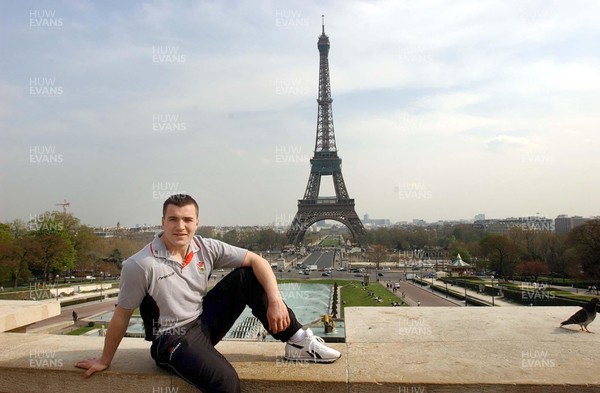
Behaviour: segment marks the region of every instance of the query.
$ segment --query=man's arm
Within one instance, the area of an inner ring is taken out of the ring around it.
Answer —
[[[258,280],[262,285],[267,297],[268,301],[267,317],[269,324],[269,330],[275,333],[283,331],[290,325],[289,313],[278,288],[276,278],[267,260],[252,252],[248,251],[241,266],[246,267],[252,267],[254,273]]]
[[[116,307],[105,338],[103,351],[100,358],[92,358],[79,361],[75,366],[87,370],[84,377],[88,378],[96,372],[105,370],[109,367],[120,343],[126,332],[133,310],[125,309],[118,306]]]

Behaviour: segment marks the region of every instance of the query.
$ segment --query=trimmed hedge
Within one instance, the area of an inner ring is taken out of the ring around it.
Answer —
[[[10,292],[0,293],[0,300],[30,300],[30,291],[20,291],[16,292]]]
[[[75,299],[68,301],[61,302],[61,307],[64,307],[79,304],[95,301],[101,300],[103,298],[99,295],[96,296],[76,299]]]
[[[600,287],[600,280],[586,279],[582,280],[570,278],[562,279],[564,278],[553,277],[539,276],[537,281],[545,283],[549,285],[560,286],[576,287],[586,289],[590,286]],[[529,276],[520,276],[518,277],[514,277],[514,279],[520,281],[529,282],[533,281],[533,278]]]
[[[444,282],[446,282],[450,285],[455,285],[460,287],[479,292],[481,286],[485,287],[484,288],[484,293],[490,296],[499,296],[500,288],[496,286],[492,287],[479,279],[475,277],[465,277],[461,278],[451,277],[444,277],[439,279]],[[479,282],[472,282],[477,281]]]
[[[533,289],[529,290],[518,290],[506,288],[503,288],[504,297],[518,303],[523,305],[544,306],[576,306],[581,307],[588,303],[586,300],[580,300],[572,299],[555,295],[553,290],[548,290],[542,291]]]

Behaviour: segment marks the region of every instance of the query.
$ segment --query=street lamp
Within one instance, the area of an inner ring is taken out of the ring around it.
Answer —
[[[494,297],[495,293],[494,288],[494,277],[492,274],[491,278],[492,282],[492,306],[494,306]]]

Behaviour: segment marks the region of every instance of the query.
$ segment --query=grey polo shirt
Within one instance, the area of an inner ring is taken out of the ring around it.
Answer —
[[[172,259],[163,242],[160,238],[164,232],[159,232],[151,243],[125,261],[122,266],[118,306],[127,309],[134,309],[139,307],[145,295],[149,294],[157,304],[160,313],[158,335],[169,329],[178,328],[198,318],[202,311],[202,301],[208,290],[208,280],[213,269],[224,268],[235,268],[240,267],[245,257],[247,250],[213,239],[205,239],[199,236],[195,236],[190,245],[189,252],[183,265]]]

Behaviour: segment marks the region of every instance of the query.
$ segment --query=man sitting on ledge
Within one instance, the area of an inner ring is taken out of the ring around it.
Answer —
[[[146,340],[152,340],[151,355],[157,365],[174,373],[203,391],[214,392],[240,392],[239,378],[232,366],[214,347],[225,335],[247,305],[273,337],[285,343],[285,360],[297,360],[331,364],[341,356],[339,352],[324,345],[321,338],[313,335],[310,329],[304,330],[292,311],[284,302],[278,289],[276,279],[268,262],[253,252],[212,239],[194,236],[199,224],[197,202],[188,195],[178,194],[170,197],[163,204],[162,230],[153,241],[123,263],[118,301],[105,340],[101,357],[82,360],[75,365],[86,370],[85,377],[108,368],[125,333],[134,309],[139,307],[146,331]],[[213,270],[220,268],[236,268],[208,292],[208,280]]]

